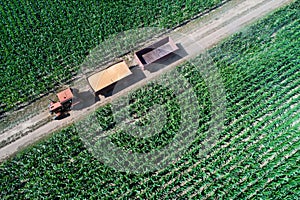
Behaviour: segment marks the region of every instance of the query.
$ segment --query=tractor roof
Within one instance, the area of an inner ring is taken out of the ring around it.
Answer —
[[[67,89],[63,91],[58,93],[57,96],[61,104],[62,103],[63,103],[73,98],[73,96],[72,92],[70,88]]]
[[[95,92],[97,92],[106,87],[112,84],[129,75],[132,74],[124,60],[120,62],[115,64],[111,66],[104,70],[92,75],[93,76],[88,77],[88,81],[91,87],[94,91]]]

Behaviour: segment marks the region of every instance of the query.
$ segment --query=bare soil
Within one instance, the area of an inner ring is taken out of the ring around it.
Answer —
[[[58,121],[52,121],[48,113],[45,98],[29,106],[32,111],[31,114],[24,118],[23,122],[7,130],[0,131],[0,161],[2,161],[28,146],[38,141],[51,133],[69,125],[83,118],[97,108],[110,102],[114,99],[129,92],[131,90],[145,85],[148,81],[169,70],[179,64],[201,53],[204,49],[208,49],[232,34],[238,31],[274,10],[287,4],[294,0],[233,0],[200,18],[193,20],[167,34],[174,38],[172,39],[184,49],[181,53],[186,54],[179,59],[171,61],[165,68],[154,71],[149,71],[142,72],[139,68],[135,67],[131,68],[134,75],[129,77],[125,82],[126,87],[116,94],[105,98],[101,97],[100,101],[97,101],[89,91],[89,87],[84,77],[75,81],[72,87],[78,89],[75,98],[76,104],[68,117]],[[11,124],[14,124],[14,113],[9,120]],[[132,57],[132,55],[127,55],[123,57]],[[19,115],[22,115],[22,111],[19,111]]]

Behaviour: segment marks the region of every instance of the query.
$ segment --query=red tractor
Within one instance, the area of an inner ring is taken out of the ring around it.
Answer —
[[[50,114],[52,115],[54,120],[58,119],[62,119],[64,117],[68,115],[68,113],[71,109],[73,96],[72,90],[73,89],[69,88],[57,94],[57,96],[59,101],[57,102],[54,101],[50,99],[49,110]]]

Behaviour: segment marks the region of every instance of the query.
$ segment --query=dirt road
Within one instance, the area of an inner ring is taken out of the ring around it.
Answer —
[[[292,0],[246,0],[242,1],[234,0],[200,18],[192,21],[185,25],[178,28],[169,34],[173,38],[176,43],[180,43],[187,54],[187,56],[183,59],[178,60],[165,68],[156,72],[150,73],[146,71],[145,77],[136,83],[116,94],[103,100],[97,102],[88,95],[88,86],[83,79],[77,86],[81,85],[79,93],[86,94],[81,97],[81,102],[85,102],[86,105],[80,109],[75,109],[71,112],[71,116],[59,121],[49,121],[49,116],[47,112],[44,112],[16,126],[0,135],[0,161],[5,159],[37,141],[54,131],[66,126],[82,118],[100,106],[106,104],[121,95],[125,94],[130,90],[145,84],[151,79],[177,65],[187,59],[195,56],[201,52],[203,47],[206,49],[216,44],[227,37],[272,11],[288,3],[292,2]],[[199,48],[199,44],[201,44],[201,48]],[[186,38],[192,38],[192,40]],[[198,41],[196,43],[192,41]]]

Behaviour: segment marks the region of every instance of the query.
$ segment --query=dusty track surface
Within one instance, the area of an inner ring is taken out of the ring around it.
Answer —
[[[182,62],[199,54],[202,50],[211,47],[232,34],[272,11],[288,3],[292,2],[292,0],[246,0],[242,1],[234,0],[200,18],[192,21],[168,34],[172,36],[174,41],[182,46],[187,56],[174,62],[163,69],[157,71],[152,73],[145,71],[145,77],[136,83],[130,85],[120,92],[114,95],[96,102],[93,97],[89,95],[87,83],[83,80],[79,81],[75,84],[75,88],[79,88],[77,96],[81,103],[77,105],[81,108],[72,110],[69,117],[58,121],[50,121],[47,110],[5,132],[0,135],[0,161],[1,161],[15,154],[29,145],[34,143],[44,137],[55,131],[60,129],[82,118],[100,106],[108,103],[119,96],[123,95],[134,88],[140,87],[145,84],[150,80],[170,69]],[[187,39],[192,37],[197,44]],[[136,68],[130,69],[139,73]],[[198,47],[201,43],[201,48]]]

